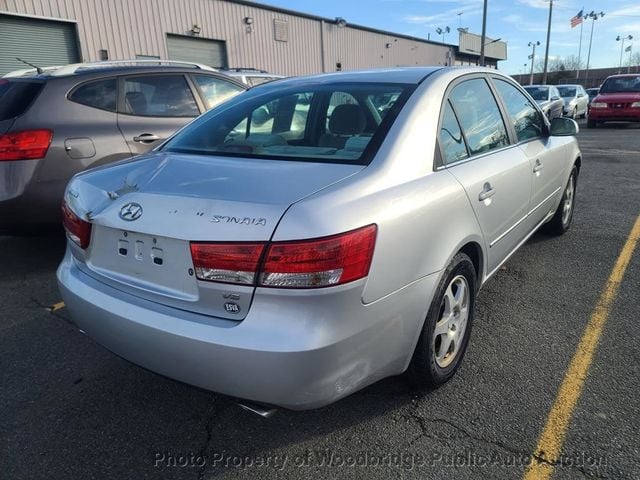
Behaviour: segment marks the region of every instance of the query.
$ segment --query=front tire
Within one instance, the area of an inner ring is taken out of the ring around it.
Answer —
[[[456,372],[460,366],[468,345],[474,316],[476,289],[476,271],[470,258],[465,253],[457,253],[450,262],[437,289],[422,329],[408,372],[413,383],[420,387],[434,388],[446,383]]]
[[[575,195],[577,184],[577,178],[578,172],[576,166],[573,166],[571,173],[561,200],[555,213],[551,220],[547,224],[545,229],[550,233],[554,235],[562,235],[569,229],[572,221],[574,211],[575,199]]]

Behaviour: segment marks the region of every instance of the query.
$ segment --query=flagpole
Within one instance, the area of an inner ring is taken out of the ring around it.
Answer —
[[[579,45],[578,62],[576,74],[576,79],[579,79],[579,77],[581,66],[581,51],[583,35],[584,19],[582,14],[581,16],[581,23],[580,38]],[[582,13],[584,10],[584,6],[581,11]]]

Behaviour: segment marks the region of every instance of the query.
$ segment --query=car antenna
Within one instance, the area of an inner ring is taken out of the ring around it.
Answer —
[[[36,69],[36,70],[38,74],[42,74],[44,71],[42,68],[35,65],[18,57],[15,57],[17,60]]]

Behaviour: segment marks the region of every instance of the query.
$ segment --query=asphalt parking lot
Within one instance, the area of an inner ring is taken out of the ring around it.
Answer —
[[[65,246],[60,234],[43,237],[0,237],[0,380],[0,461],[3,479],[172,478],[345,478],[520,478],[534,449],[566,370],[598,299],[640,210],[640,126],[615,125],[581,132],[578,137],[584,156],[573,226],[565,236],[556,239],[537,233],[484,288],[479,297],[476,321],[464,365],[450,384],[426,394],[413,390],[403,377],[389,378],[324,409],[305,412],[280,411],[268,420],[242,410],[231,399],[183,385],[138,368],[111,354],[82,334],[70,323],[55,284],[55,269]],[[568,430],[560,464],[555,467],[553,478],[640,478],[640,326],[640,250],[636,250],[629,264]]]

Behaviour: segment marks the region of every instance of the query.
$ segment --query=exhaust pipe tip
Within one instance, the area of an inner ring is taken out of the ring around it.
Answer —
[[[269,418],[273,416],[278,410],[274,407],[265,405],[253,402],[249,402],[244,400],[242,401],[238,401],[237,403],[241,408],[245,410],[256,414],[264,418]]]

